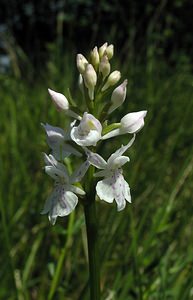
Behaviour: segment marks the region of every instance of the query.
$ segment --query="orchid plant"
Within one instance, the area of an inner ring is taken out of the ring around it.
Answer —
[[[116,202],[118,211],[124,210],[127,202],[131,203],[131,198],[129,185],[124,178],[123,173],[123,166],[129,161],[129,157],[125,155],[126,151],[131,147],[134,142],[137,133],[144,125],[144,121],[147,111],[131,112],[122,117],[118,123],[109,124],[109,116],[119,107],[124,104],[126,98],[127,80],[119,84],[121,77],[121,73],[117,70],[111,71],[111,66],[110,61],[114,54],[114,47],[106,43],[98,48],[96,47],[91,51],[89,59],[85,58],[82,54],[77,54],[77,66],[79,73],[79,79],[78,83],[83,99],[84,107],[80,108],[78,103],[72,100],[72,97],[67,98],[62,94],[50,89],[48,91],[53,102],[58,110],[71,118],[67,130],[47,124],[42,124],[45,131],[48,145],[51,151],[49,155],[44,154],[45,168],[45,172],[54,179],[54,188],[51,194],[46,201],[42,214],[48,214],[49,221],[54,225],[58,217],[68,216],[75,209],[79,201],[84,208],[87,231],[89,262],[90,280],[90,299],[95,300],[100,300],[99,260],[98,247],[98,237],[96,209],[96,200],[102,200],[108,203]],[[133,135],[126,145],[120,145],[120,148],[110,155],[107,161],[98,153],[101,149],[101,145],[105,140],[125,134]],[[79,165],[73,172],[69,172],[66,162],[68,157],[74,157],[79,161]],[[103,179],[97,182],[98,177]]]

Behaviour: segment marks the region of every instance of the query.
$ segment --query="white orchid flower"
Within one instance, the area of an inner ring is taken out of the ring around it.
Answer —
[[[56,221],[57,217],[61,217],[69,215],[75,208],[78,202],[78,198],[76,194],[81,195],[85,195],[85,191],[72,184],[82,179],[89,166],[89,164],[87,161],[84,163],[70,176],[69,175],[66,168],[63,164],[59,162],[51,155],[48,156],[44,153],[44,158],[46,166],[45,167],[45,172],[55,180],[55,186],[53,191],[46,201],[42,214],[47,214],[48,212],[48,217],[51,223],[54,225]]]
[[[125,180],[122,174],[122,166],[129,161],[129,157],[121,155],[133,144],[135,138],[135,134],[131,141],[127,145],[123,146],[110,156],[107,162],[98,154],[92,152],[87,149],[85,150],[88,157],[88,160],[90,164],[102,170],[94,174],[97,177],[104,177],[104,179],[98,182],[96,186],[96,192],[100,199],[105,201],[111,203],[115,200],[117,204],[117,210],[120,211],[124,209],[126,205],[126,201],[131,202],[131,198],[129,185]]]
[[[136,133],[141,130],[144,125],[144,119],[147,113],[147,111],[141,111],[137,112],[129,113],[122,118],[120,123],[120,127],[111,131],[103,136],[102,137],[101,139],[104,140],[115,136],[124,134],[128,133],[132,134]]]
[[[71,140],[70,135],[70,130],[65,133],[64,130],[58,127],[52,126],[48,124],[43,124],[42,122],[41,126],[42,125],[46,132],[47,138],[47,142],[52,151],[53,156],[58,160],[61,160],[67,157],[71,154],[73,154],[77,156],[81,156],[81,153],[77,151],[74,147],[67,143],[67,142]],[[74,126],[74,122],[72,122],[70,127]]]
[[[73,141],[77,144],[81,146],[95,146],[97,143],[101,138],[102,126],[101,124],[93,115],[86,112],[85,112],[79,125],[78,126],[74,126],[71,131],[71,137]]]

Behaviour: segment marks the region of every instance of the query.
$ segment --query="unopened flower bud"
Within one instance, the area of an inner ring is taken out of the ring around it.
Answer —
[[[144,125],[144,119],[147,113],[147,111],[141,111],[137,112],[129,113],[122,118],[120,123],[116,124],[118,125],[117,128],[109,132],[102,136],[103,141],[104,140],[107,139],[120,135],[128,133],[133,134],[134,134],[141,130],[141,129]]]
[[[137,112],[129,113],[128,114],[124,116],[121,120],[121,128],[120,128],[122,133],[135,133],[139,131],[144,125],[144,119],[147,113],[147,111],[141,111]]]
[[[114,47],[112,44],[110,45],[106,48],[106,53],[109,60],[113,57],[114,51]]]
[[[94,98],[94,89],[97,82],[97,75],[95,71],[93,66],[91,64],[87,64],[83,77],[84,77],[84,81],[86,86],[88,89],[88,93],[91,100],[95,99]]]
[[[102,91],[104,91],[109,88],[109,87],[114,85],[119,81],[121,77],[121,73],[119,71],[115,71],[111,73],[108,78],[106,83],[105,84],[102,89]]]
[[[99,67],[99,72],[101,72],[103,76],[103,80],[104,79],[109,75],[110,71],[110,65],[107,55],[106,55],[102,57]]]
[[[127,80],[123,80],[125,81],[115,89],[112,94],[111,99],[112,104],[109,110],[109,114],[110,113],[120,106],[125,101],[126,95],[126,87],[128,82]]]
[[[50,93],[51,98],[56,106],[58,110],[68,110],[69,108],[69,103],[66,97],[62,94],[54,91],[50,89],[48,89],[49,95]]]
[[[107,42],[103,44],[99,49],[99,56],[101,59],[103,55],[104,55],[107,48],[107,44],[108,46]]]
[[[77,54],[77,67],[80,73],[83,74],[85,71],[86,66],[88,63],[87,59],[81,54]]]
[[[99,63],[100,58],[99,57],[98,49],[99,48],[95,47],[94,48],[91,52],[91,62],[95,69],[96,70],[97,70]]]

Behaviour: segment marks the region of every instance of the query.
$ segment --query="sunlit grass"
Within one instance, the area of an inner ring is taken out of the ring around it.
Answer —
[[[192,142],[193,130],[192,118],[193,104],[193,77],[188,69],[178,68],[172,71],[163,65],[154,62],[153,68],[134,66],[125,66],[125,75],[129,80],[129,91],[124,111],[119,111],[116,119],[131,111],[147,109],[148,113],[145,126],[130,151],[131,162],[125,167],[125,174],[131,187],[133,203],[121,212],[117,213],[115,206],[107,205],[103,202],[98,203],[102,273],[102,283],[103,299],[129,300],[136,299],[173,299],[186,300],[193,298],[192,268],[193,264],[192,218],[193,210],[192,198],[193,162],[193,146]],[[60,72],[51,64],[43,82],[30,85],[23,80],[18,80],[5,76],[0,77],[1,95],[0,124],[1,128],[0,145],[1,192],[0,196],[1,222],[0,240],[1,244],[0,269],[1,284],[0,299],[43,299],[51,299],[88,300],[86,239],[83,212],[81,206],[68,218],[59,218],[55,226],[50,225],[46,216],[39,215],[52,186],[51,181],[43,175],[41,152],[48,151],[40,124],[47,121],[53,125],[59,126],[65,123],[65,118],[52,107],[47,91],[48,86],[62,92],[67,93],[67,87],[74,84],[77,74],[70,70],[67,57],[65,65],[60,67]],[[62,273],[57,275],[56,268],[59,263],[63,264]],[[104,155],[110,152],[108,140],[104,147]],[[128,138],[124,136],[121,142],[125,143]],[[72,89],[72,94],[79,94]],[[113,148],[117,146],[115,141]]]

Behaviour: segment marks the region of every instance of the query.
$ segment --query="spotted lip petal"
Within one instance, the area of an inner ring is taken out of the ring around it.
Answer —
[[[61,217],[69,215],[75,208],[78,202],[78,197],[71,191],[66,190],[64,185],[56,185],[52,193],[48,198],[45,204],[43,211],[40,213],[44,214],[48,213],[48,217],[51,223],[54,225],[58,216]]]
[[[96,188],[97,194],[101,200],[103,200],[109,203],[111,203],[115,200],[117,204],[117,210],[120,211],[124,209],[126,205],[126,201],[131,202],[130,190],[128,184],[124,179],[123,175],[121,174],[120,170],[117,170],[109,176],[102,180],[98,182]]]
[[[128,185],[126,181],[125,181],[123,176],[119,170],[117,170],[114,174],[114,186],[115,196],[115,200],[117,204],[117,210],[120,211],[124,209],[126,205],[126,200],[125,202],[126,197],[125,190],[126,192],[125,184],[127,184]]]

